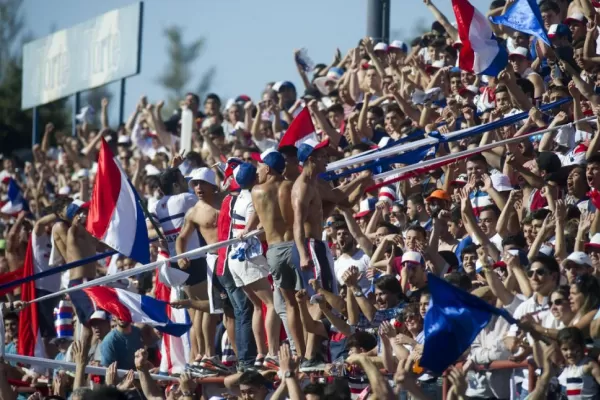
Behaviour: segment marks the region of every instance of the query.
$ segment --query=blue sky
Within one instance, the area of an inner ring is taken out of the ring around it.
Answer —
[[[179,24],[184,30],[184,40],[188,42],[198,37],[205,37],[207,41],[204,52],[193,67],[196,72],[190,89],[195,88],[203,72],[211,65],[218,67],[212,88],[223,100],[244,93],[256,99],[267,81],[291,80],[299,87],[300,83],[293,61],[293,49],[305,47],[315,62],[331,62],[336,46],[344,53],[366,34],[366,0],[306,0],[302,1],[280,0],[145,0],[144,8],[141,74],[127,79],[126,94],[126,114],[132,110],[141,94],[146,94],[152,102],[165,98],[165,92],[155,81],[166,65],[166,41],[163,35],[164,28]],[[26,19],[26,28],[36,39],[56,30],[64,29],[108,11],[128,5],[134,2],[129,0],[25,0],[22,10]],[[391,0],[391,31],[400,31],[395,39],[412,38],[411,30],[420,19],[431,24],[433,18],[421,0]],[[452,16],[450,0],[441,0],[438,6],[447,16]],[[114,94],[111,110],[115,118],[118,86],[113,83],[109,87]],[[478,4],[477,0],[473,4],[484,11],[488,5]]]

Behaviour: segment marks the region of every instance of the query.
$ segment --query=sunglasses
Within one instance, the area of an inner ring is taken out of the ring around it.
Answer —
[[[530,279],[531,278],[535,275],[542,277],[548,274],[548,271],[544,268],[539,268],[537,269],[533,270],[529,270],[527,271],[527,275]]]
[[[549,306],[552,307],[554,305],[558,306],[565,305],[566,303],[566,299],[561,298],[553,301],[549,301]]]

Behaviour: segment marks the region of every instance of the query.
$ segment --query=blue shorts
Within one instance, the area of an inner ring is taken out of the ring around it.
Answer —
[[[312,279],[319,279],[322,288],[335,294],[338,293],[337,283],[334,272],[333,258],[329,249],[326,243],[320,240],[312,239],[306,239],[306,246],[310,257],[313,263],[313,268],[309,269],[302,269],[300,265],[300,258],[297,246],[294,245],[292,249],[292,263],[296,269],[301,279],[302,286],[307,292],[310,297],[316,294],[308,282]]]
[[[96,307],[92,301],[88,296],[83,290],[73,291],[74,292],[69,293],[69,297],[74,308],[79,322],[87,326],[89,320],[92,315],[96,310]],[[80,279],[70,280],[68,284],[68,288],[74,287],[83,283],[87,281],[87,279],[79,278]]]

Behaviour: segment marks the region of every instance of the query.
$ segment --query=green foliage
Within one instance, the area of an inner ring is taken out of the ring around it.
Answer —
[[[169,114],[174,110],[179,107],[179,101],[183,99],[185,93],[196,89],[195,93],[202,98],[209,90],[216,71],[214,66],[209,67],[202,75],[196,87],[190,86],[190,81],[194,78],[193,65],[201,54],[205,44],[205,38],[199,38],[189,43],[184,43],[181,27],[176,26],[172,26],[165,29],[164,34],[168,41],[167,52],[169,58],[169,62],[164,71],[157,79],[158,83],[167,90],[168,94],[165,104],[165,112]]]

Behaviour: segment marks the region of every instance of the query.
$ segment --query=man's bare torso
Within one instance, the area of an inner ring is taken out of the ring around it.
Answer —
[[[293,236],[292,230],[293,222],[293,213],[292,220],[288,225],[284,217],[285,207],[291,207],[291,204],[285,204],[286,189],[288,192],[292,185],[280,180],[263,183],[255,186],[252,190],[252,199],[254,207],[265,233],[267,243],[271,245],[290,240]]]
[[[190,220],[191,220],[204,239],[207,244],[212,244],[218,242],[217,222],[218,220],[219,210],[202,200],[199,200],[194,207],[190,210],[189,215]]]
[[[299,199],[301,203],[306,211],[304,221],[302,221],[305,237],[308,239],[314,239],[321,240],[322,227],[323,221],[323,212],[321,196],[314,181],[310,180],[305,174],[301,174],[294,184],[292,190],[292,198]]]

